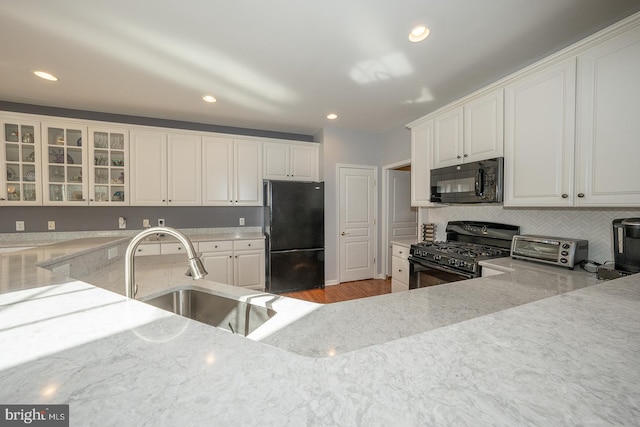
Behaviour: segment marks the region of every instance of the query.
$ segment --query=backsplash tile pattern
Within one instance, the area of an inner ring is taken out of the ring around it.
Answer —
[[[421,208],[421,222],[432,222],[436,224],[436,236],[438,240],[445,240],[446,236],[445,230],[447,221],[458,220],[477,220],[511,224],[521,226],[521,234],[536,234],[589,240],[589,259],[600,263],[613,260],[612,238],[612,220],[617,218],[640,217],[640,209],[628,210],[597,208],[564,209],[556,208],[540,208],[536,209],[522,208],[506,208],[500,205],[458,205],[436,208]]]

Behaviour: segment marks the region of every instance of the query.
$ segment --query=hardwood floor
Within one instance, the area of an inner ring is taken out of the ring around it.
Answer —
[[[325,288],[283,293],[281,295],[302,300],[319,303],[332,303],[350,300],[384,294],[391,293],[391,279],[369,279],[360,281],[344,282],[337,285],[326,286]]]

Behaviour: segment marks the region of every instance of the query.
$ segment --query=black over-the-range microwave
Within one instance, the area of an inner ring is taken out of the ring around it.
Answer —
[[[474,203],[494,203],[503,201],[503,177],[504,161],[503,157],[473,162],[431,170],[430,179],[431,193],[430,202],[455,204]]]

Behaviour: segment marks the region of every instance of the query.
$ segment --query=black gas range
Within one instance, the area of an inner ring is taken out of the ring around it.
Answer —
[[[447,241],[423,242],[411,246],[409,260],[410,268],[409,287],[412,289],[479,277],[481,273],[480,261],[493,258],[505,257],[510,255],[511,242],[514,235],[519,234],[521,228],[512,225],[488,222],[474,221],[450,221],[446,228]]]

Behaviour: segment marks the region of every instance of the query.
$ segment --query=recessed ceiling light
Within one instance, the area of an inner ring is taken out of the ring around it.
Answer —
[[[211,103],[215,103],[217,101],[216,98],[210,95],[204,95],[202,99],[206,102]]]
[[[429,28],[423,25],[420,25],[413,28],[409,35],[409,40],[412,42],[419,42],[425,39],[429,36],[430,32]]]
[[[55,76],[49,73],[42,71],[34,71],[34,74],[39,77],[46,80],[51,81],[58,81],[58,78]]]
[[[334,120],[338,118],[337,114],[333,113],[331,113],[327,115],[327,119],[332,120]]]

